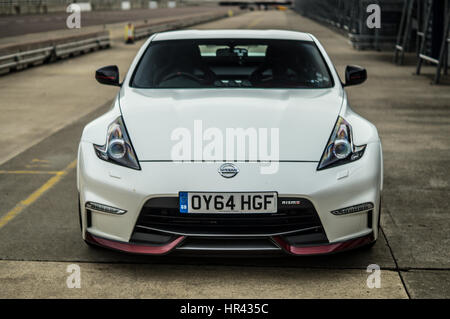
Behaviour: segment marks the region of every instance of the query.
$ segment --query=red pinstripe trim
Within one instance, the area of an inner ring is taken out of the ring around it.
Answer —
[[[96,75],[96,78],[103,79],[114,80],[117,78],[114,76],[108,76]]]

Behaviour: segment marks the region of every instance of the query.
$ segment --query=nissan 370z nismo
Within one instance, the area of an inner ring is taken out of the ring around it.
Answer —
[[[162,254],[178,251],[201,251],[230,253],[283,252],[295,255],[307,255],[331,253],[363,246],[370,247],[378,238],[383,165],[381,144],[376,127],[350,109],[344,87],[361,83],[368,77],[364,68],[347,65],[344,84],[340,79],[329,57],[317,39],[310,34],[288,31],[222,30],[206,31],[188,30],[155,34],[149,38],[139,51],[123,81],[119,83],[119,72],[116,66],[103,67],[95,72],[98,82],[119,87],[117,95],[109,111],[84,127],[79,147],[77,180],[82,237],[89,244],[138,254]]]

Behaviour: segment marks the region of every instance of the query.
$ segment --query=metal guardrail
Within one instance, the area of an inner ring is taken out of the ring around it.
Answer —
[[[30,49],[23,51],[19,49],[17,52],[4,55],[0,55],[0,73],[4,74],[10,72],[27,68],[39,64],[48,63],[60,59],[66,58],[70,56],[85,53],[96,50],[110,47],[110,39],[109,35],[95,35],[81,40],[77,39],[69,42],[57,43],[34,49]]]
[[[71,54],[89,51],[89,50],[106,48],[110,46],[110,41],[109,36],[100,36],[100,37],[78,41],[68,43],[60,44],[55,46],[55,55],[58,57],[63,57]]]
[[[43,61],[49,57],[50,57],[53,47],[46,47],[44,48],[20,52],[3,56],[0,56],[0,70],[24,68],[27,65],[33,63],[33,64],[40,61]]]

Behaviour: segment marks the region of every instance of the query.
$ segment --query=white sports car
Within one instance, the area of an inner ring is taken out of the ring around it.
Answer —
[[[375,126],[351,110],[343,87],[363,83],[367,76],[365,69],[355,66],[347,66],[343,85],[326,51],[314,36],[305,33],[273,30],[219,30],[209,31],[187,30],[155,34],[141,47],[122,83],[116,66],[107,66],[96,71],[96,79],[101,83],[120,87],[111,109],[85,127],[79,144],[77,179],[82,237],[87,243],[127,252],[143,254],[163,254],[175,251],[200,251],[229,253],[284,252],[295,255],[326,254],[363,246],[370,247],[379,236],[380,198],[383,181],[383,164],[381,143]]]

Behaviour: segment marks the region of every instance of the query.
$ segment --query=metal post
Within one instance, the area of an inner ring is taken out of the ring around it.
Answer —
[[[419,57],[416,70],[416,74],[419,75],[420,73],[423,60],[421,57],[424,53],[427,35],[428,28],[432,11],[434,0],[430,0],[430,3],[427,12],[423,28],[423,34],[421,42],[421,44],[419,52]]]
[[[408,4],[408,0],[405,0],[402,11],[402,14],[400,22],[399,27],[395,49],[394,58],[393,62],[396,63],[397,63],[398,59],[398,56],[399,52],[404,48],[401,48],[400,44],[402,41],[402,39],[403,31],[406,19],[407,8]]]
[[[450,14],[447,8],[446,7],[445,22],[443,39],[440,50],[439,61],[437,67],[437,69],[434,80],[434,84],[438,84],[440,80],[441,72],[442,67],[444,67],[446,72],[448,67],[446,61],[445,55],[449,56],[448,55],[448,44],[449,32],[450,18]]]

